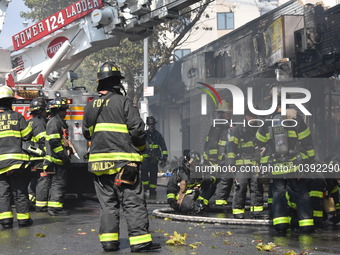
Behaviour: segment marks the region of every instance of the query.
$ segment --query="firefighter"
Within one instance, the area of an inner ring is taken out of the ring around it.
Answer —
[[[101,213],[99,239],[105,251],[115,251],[119,249],[119,213],[121,205],[127,222],[131,252],[137,252],[160,249],[160,245],[152,242],[152,238],[148,229],[149,223],[143,189],[140,177],[140,166],[143,158],[141,153],[146,145],[146,134],[144,130],[145,126],[143,121],[140,117],[138,110],[126,96],[122,95],[121,89],[125,90],[121,82],[123,77],[117,65],[112,62],[105,62],[98,70],[97,74],[98,82],[97,90],[100,95],[86,105],[83,122],[83,131],[84,137],[92,142],[89,154],[89,171],[95,175],[94,182],[96,193],[100,203]]]
[[[155,198],[157,193],[156,192],[157,182],[158,168],[158,164],[161,160],[161,167],[164,167],[167,161],[168,157],[168,153],[166,145],[163,137],[160,132],[156,130],[156,121],[154,117],[148,116],[146,122],[148,126],[148,130],[146,131],[147,137],[147,147],[143,155],[144,159],[142,166],[142,183],[144,187],[144,191],[150,190],[149,191],[150,198]]]
[[[43,162],[45,154],[46,154],[45,149],[46,125],[46,121],[47,115],[45,108],[46,108],[46,101],[42,97],[38,97],[31,101],[29,110],[32,117],[29,121],[29,125],[32,127],[32,131],[33,135],[31,140],[27,149],[30,154],[31,168],[31,180],[28,187],[29,197],[32,205],[36,206],[36,190],[39,178],[43,168]],[[40,201],[38,201],[38,211],[39,209],[39,205]]]
[[[303,146],[310,160],[314,161],[314,151],[312,139],[310,131],[300,115],[293,109],[287,109],[287,116],[281,115],[281,106],[279,101],[278,106],[272,118],[274,121],[264,123],[257,132],[255,142],[262,150],[262,154],[261,163],[267,163],[273,167],[272,176],[272,192],[273,196],[272,213],[274,229],[280,233],[285,233],[290,226],[291,221],[286,194],[288,194],[291,199],[296,205],[297,220],[300,231],[304,233],[311,233],[314,229],[314,222],[312,205],[309,196],[306,179],[300,178],[295,173],[302,160],[301,152],[297,150],[299,142]],[[275,85],[271,87],[271,92],[275,89],[280,95],[280,87]],[[282,124],[284,120],[286,124],[285,128]]]
[[[198,166],[201,161],[201,157],[199,153],[195,151],[186,151],[184,157],[183,164],[172,171],[172,175],[169,180],[167,186],[167,201],[170,206],[176,211],[183,213],[192,214],[196,214],[200,213],[204,211],[208,208],[209,200],[215,192],[216,186],[216,178],[212,176],[207,176],[203,178],[192,178],[190,172],[194,170],[196,166]]]
[[[68,211],[64,210],[64,200],[67,177],[66,169],[70,162],[70,152],[67,141],[68,126],[64,120],[69,106],[64,98],[58,97],[52,100],[50,105],[51,119],[47,122],[46,131],[46,155],[43,168],[45,175],[43,180],[49,182],[43,187],[49,186],[47,209],[49,216],[68,215]],[[47,197],[40,199],[39,197],[40,206],[44,207]]]
[[[245,125],[239,125],[231,129],[230,137],[227,148],[227,165],[236,166],[237,170],[235,181],[232,207],[232,211],[234,218],[241,219],[245,219],[245,206],[247,190],[249,185],[251,204],[250,210],[252,218],[260,218],[263,210],[263,184],[259,183],[257,170],[256,166],[260,158],[260,155],[254,144],[255,135],[257,130],[254,126],[258,126],[254,119],[257,117],[247,109],[245,113]],[[246,167],[250,167],[247,170]]]
[[[203,156],[205,163],[209,165],[224,164],[225,157],[226,153],[226,146],[228,141],[230,125],[228,124],[225,124],[221,125],[211,126],[206,138],[206,142],[204,148],[204,154]],[[215,205],[219,206],[223,206],[227,205],[227,200],[230,194],[233,182],[233,178],[227,175],[227,176],[220,178],[217,185],[215,196]],[[217,114],[217,118],[222,119],[228,120],[228,123],[232,116],[232,106],[230,102],[222,100],[222,104],[219,104],[216,110]]]
[[[29,203],[27,188],[28,183],[25,171],[30,157],[22,151],[22,142],[31,139],[32,135],[32,128],[26,121],[22,115],[12,110],[12,105],[14,98],[14,92],[10,87],[0,84],[0,156],[0,223],[5,230],[13,227],[13,215],[11,201],[13,199],[16,209],[17,214],[16,215],[19,227],[25,227],[33,224],[29,211],[30,201]]]

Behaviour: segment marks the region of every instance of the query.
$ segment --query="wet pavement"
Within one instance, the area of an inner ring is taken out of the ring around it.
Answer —
[[[150,228],[155,242],[161,243],[163,249],[158,252],[152,252],[152,254],[173,254],[177,255],[198,254],[265,254],[267,251],[260,251],[255,247],[260,243],[266,244],[270,242],[276,244],[270,254],[285,254],[291,251],[301,255],[310,254],[340,254],[340,227],[336,226],[308,235],[300,235],[294,232],[289,233],[285,236],[277,236],[270,226],[246,226],[204,223],[197,223],[171,220],[162,218],[157,218],[151,214],[153,210],[166,207],[165,200],[165,186],[159,186],[156,200],[147,200],[150,220]],[[14,228],[10,230],[0,230],[0,255],[15,254],[49,254],[126,254],[130,253],[125,221],[123,215],[121,221],[121,231],[120,235],[121,249],[117,252],[107,253],[103,251],[98,239],[99,217],[99,204],[94,197],[87,196],[81,199],[68,199],[65,204],[71,214],[67,216],[52,217],[45,213],[32,212],[32,217],[35,225],[27,228],[18,228],[15,222]],[[171,246],[164,244],[175,231],[181,234],[187,233],[186,245],[180,246]],[[220,212],[210,212],[203,216],[224,217],[229,214]]]

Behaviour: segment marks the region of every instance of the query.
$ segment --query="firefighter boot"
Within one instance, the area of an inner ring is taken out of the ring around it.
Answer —
[[[68,216],[69,214],[69,212],[63,209],[59,210],[55,209],[48,209],[48,214],[51,216]]]
[[[143,252],[157,250],[161,248],[160,244],[159,243],[149,242],[147,243],[145,243],[136,245],[132,245],[131,248],[131,252]]]
[[[117,241],[108,241],[106,242],[101,242],[103,248],[105,252],[118,251],[119,249],[119,244],[121,244]]]
[[[149,191],[150,192],[149,195],[149,199],[154,199],[152,200],[156,199],[157,193],[156,189],[154,189],[150,188]]]
[[[32,225],[33,224],[33,220],[30,218],[31,219],[19,220],[18,221],[18,226],[21,227],[27,227]]]
[[[13,228],[13,220],[11,219],[6,219],[4,220],[3,220],[0,222],[4,230],[5,229],[9,229]]]

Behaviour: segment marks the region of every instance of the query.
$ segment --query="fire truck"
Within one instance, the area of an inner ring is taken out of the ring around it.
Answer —
[[[198,0],[157,0],[153,1],[141,0],[80,0],[37,23],[12,36],[13,50],[0,50],[0,74],[5,79],[5,83],[14,89],[17,98],[14,103],[14,110],[29,118],[28,108],[31,100],[43,94],[47,100],[55,98],[56,93],[68,99],[70,106],[66,119],[69,126],[70,139],[79,157],[72,156],[68,192],[81,194],[94,191],[90,175],[87,171],[87,163],[83,156],[87,151],[87,142],[83,137],[80,130],[85,106],[94,96],[86,92],[85,88],[73,88],[69,90],[61,89],[69,77],[72,79],[70,70],[75,70],[88,55],[106,47],[118,47],[121,40],[127,38],[131,40],[140,40],[149,36],[152,30],[150,28],[167,20],[177,18],[181,10],[200,1]],[[47,78],[56,70],[61,71],[56,80],[51,84]]]

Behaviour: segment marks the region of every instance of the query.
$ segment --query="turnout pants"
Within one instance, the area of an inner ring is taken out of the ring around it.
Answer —
[[[290,178],[291,179],[274,178],[272,185],[273,201],[272,205],[273,223],[275,229],[279,231],[285,230],[289,228],[291,221],[290,212],[287,199],[286,193],[287,191],[292,202],[296,204],[296,211],[298,224],[300,229],[304,231],[308,232],[314,229],[313,211],[311,202],[309,196],[306,180],[302,179]]]
[[[36,191],[36,211],[46,211],[47,209],[49,192],[51,181],[52,178],[48,176],[48,175],[45,171],[40,173],[40,177],[37,182]]]
[[[256,177],[249,178],[249,174],[239,173],[236,178],[235,185],[232,208],[233,215],[236,215],[244,217],[245,211],[246,196],[248,187],[249,187],[250,193],[251,205],[250,210],[253,216],[260,214],[263,210],[263,185],[259,183]]]
[[[61,165],[51,164],[46,170],[46,172],[53,172],[53,174],[49,174],[47,175],[50,186],[49,193],[49,197],[47,205],[49,211],[50,210],[55,211],[62,210],[64,205],[64,199],[66,190],[67,178],[67,174],[65,166]]]
[[[28,184],[28,180],[26,174],[21,170],[13,170],[8,176],[7,173],[0,174],[0,224],[13,224],[13,215],[11,203],[11,198],[13,198],[17,213],[17,217],[18,223],[23,223],[30,219],[30,215],[29,211],[30,201],[29,203],[27,188]]]
[[[149,225],[148,214],[144,198],[144,194],[140,179],[140,176],[134,185],[123,184],[119,186],[114,185],[114,181],[116,174],[112,175],[108,175],[94,176],[94,184],[97,196],[99,200],[101,212],[99,235],[100,242],[117,242],[119,245],[119,226],[120,216],[119,212],[121,206],[127,222],[128,231],[130,246],[136,246],[151,242],[152,238],[149,232]]]
[[[144,190],[150,190],[150,192],[155,192],[157,186],[158,170],[158,160],[157,160],[153,158],[145,158],[142,164],[142,168],[141,173],[142,183],[144,187]]]
[[[226,205],[227,203],[227,201],[230,195],[231,190],[233,183],[233,178],[226,177],[222,177],[218,183],[217,184],[215,195],[215,204],[218,205]]]

